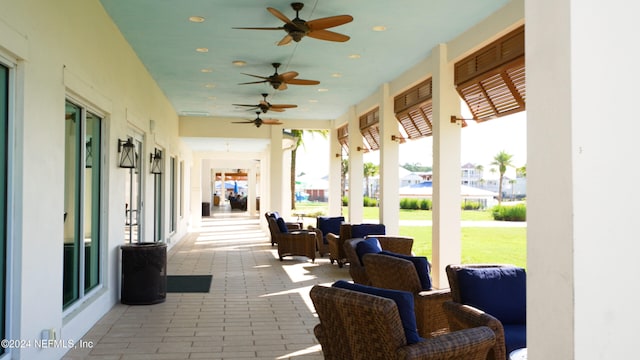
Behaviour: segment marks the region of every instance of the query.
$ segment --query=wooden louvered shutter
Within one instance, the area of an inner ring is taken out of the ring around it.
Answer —
[[[394,99],[394,111],[398,120],[403,128],[409,139],[415,139],[432,135],[432,79],[430,78],[398,95]]]
[[[362,135],[366,141],[370,150],[377,150],[380,148],[379,125],[379,107],[376,108],[360,116],[359,120],[360,130]]]
[[[349,154],[348,135],[348,124],[345,124],[337,129],[337,135],[338,141],[340,144],[343,150],[346,154]]]
[[[479,122],[526,110],[525,68],[524,51],[524,26],[520,27],[455,64],[455,82],[457,91],[467,104],[474,118]]]

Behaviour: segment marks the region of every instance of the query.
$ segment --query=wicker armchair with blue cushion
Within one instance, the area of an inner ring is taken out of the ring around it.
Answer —
[[[443,306],[451,331],[479,326],[488,326],[496,333],[496,344],[490,352],[488,359],[493,360],[503,360],[508,359],[508,354],[513,350],[526,347],[526,274],[525,269],[509,265],[487,264],[476,264],[472,265],[450,265],[445,268],[451,289],[452,301],[444,302]]]
[[[278,255],[281,262],[284,256],[305,256],[315,262],[317,236],[320,236],[316,231],[310,230],[297,230],[299,229],[290,230],[285,223],[283,218],[278,218],[277,220],[273,217],[267,215],[267,219],[272,239],[272,244],[277,243],[278,247]]]
[[[332,233],[327,234],[327,239],[329,243],[330,255],[331,264],[335,260],[340,268],[342,268],[344,264],[349,263],[344,248],[344,242],[354,238],[364,238],[369,235],[386,235],[386,227],[382,224],[341,224],[339,235]]]
[[[443,309],[443,303],[451,300],[450,290],[434,290],[431,284],[430,265],[425,256],[411,256],[383,251],[383,252],[366,254],[362,257],[371,285],[380,288],[407,291],[413,295],[417,325],[420,336],[427,338],[440,335],[449,331],[448,321]]]
[[[279,221],[284,224],[289,231],[294,230],[302,230],[302,223],[298,222],[286,222],[282,217],[282,221],[277,219],[281,218],[279,214],[276,210],[275,212],[266,212],[265,215],[268,225],[269,223],[269,219],[272,218],[277,222]],[[273,229],[269,226],[271,237],[271,245],[274,246],[277,242],[277,231],[275,238]]]
[[[339,234],[340,226],[344,223],[345,219],[344,216],[336,216],[332,217],[326,216],[320,216],[316,218],[316,225],[315,229],[320,230],[322,235],[318,240],[317,249],[321,257],[327,254],[330,254],[329,242],[327,239],[327,234],[331,233],[335,234]],[[332,264],[334,259],[331,259]]]
[[[338,360],[350,359],[357,360],[419,359],[444,360],[459,359],[472,360],[485,360],[488,352],[495,342],[495,335],[489,328],[481,327],[445,334],[436,338],[426,339],[419,337],[416,333],[411,293],[381,289],[343,282],[338,282],[331,287],[316,285],[309,292],[320,321],[314,328],[314,333],[321,345],[325,359]]]
[[[349,266],[349,272],[354,282],[365,285],[370,285],[371,282],[367,274],[366,269],[362,260],[363,255],[369,253],[378,253],[382,251],[386,251],[401,254],[408,255],[412,255],[412,246],[414,241],[412,237],[388,235],[370,235],[364,239],[360,238],[356,238],[343,242],[344,250]]]

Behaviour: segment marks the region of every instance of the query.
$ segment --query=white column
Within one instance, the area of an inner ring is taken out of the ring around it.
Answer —
[[[363,192],[364,188],[363,183],[364,179],[363,172],[363,152],[357,148],[364,148],[363,139],[359,127],[359,120],[355,111],[355,107],[349,109],[348,131],[349,137],[349,145],[348,194],[348,201],[349,209],[348,222],[353,223],[358,223],[362,222],[363,216]]]
[[[395,116],[393,99],[389,92],[389,83],[384,83],[380,89],[380,122],[379,126],[380,130],[380,171],[379,175],[380,179],[380,223],[385,224],[387,233],[390,234],[399,234],[399,143],[391,139],[392,135],[399,137],[398,122]]]
[[[445,271],[446,265],[460,262],[461,242],[460,224],[461,212],[460,205],[461,163],[460,156],[461,152],[460,125],[450,123],[450,116],[460,112],[460,99],[454,87],[453,74],[453,64],[448,62],[446,45],[441,44],[433,49],[432,54],[435,66],[432,78],[433,88],[433,211],[432,245],[433,257],[432,275],[435,288],[449,287]]]
[[[256,215],[256,165],[251,164],[253,165],[248,169],[247,174],[248,179],[247,182],[247,210],[249,215]]]
[[[329,211],[328,216],[340,216],[342,212],[341,183],[342,158],[341,155],[342,149],[337,137],[337,131],[335,127],[331,127],[329,135],[330,142],[329,149],[329,181],[328,203]]]
[[[283,191],[283,181],[289,181],[283,178],[283,171],[282,130],[279,126],[272,126],[271,137],[270,155],[269,160],[270,165],[269,182],[269,187],[270,209],[265,209],[261,212],[272,211],[277,211],[282,214],[284,209],[285,209],[291,206],[284,206],[285,202]]]
[[[191,177],[190,202],[190,214],[191,218],[190,223],[193,227],[199,227],[202,221],[201,202],[202,196],[201,179],[202,159],[198,155],[194,155],[193,165],[190,176]]]

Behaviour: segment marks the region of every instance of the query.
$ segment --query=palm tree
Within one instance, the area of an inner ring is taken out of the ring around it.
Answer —
[[[345,196],[346,190],[346,177],[348,173],[349,169],[349,163],[348,159],[344,158],[343,158],[341,164],[342,162],[341,169],[341,197]]]
[[[513,167],[511,162],[513,155],[507,153],[503,150],[495,156],[491,165],[497,166],[499,170],[499,190],[498,201],[501,205],[502,197],[502,185],[504,174],[508,166]]]
[[[295,209],[295,194],[296,172],[296,165],[297,151],[300,146],[305,147],[304,140],[303,141],[304,130],[300,130],[292,129],[290,132],[293,136],[297,138],[296,145],[291,154],[290,176],[291,176],[290,180],[291,200],[291,210]],[[314,134],[319,134],[326,139],[329,132],[328,130],[308,130],[307,132]]]
[[[368,162],[363,164],[363,174],[365,178],[366,182],[367,191],[367,197],[371,197],[369,186],[369,178],[375,176],[379,171],[379,167],[371,162]]]

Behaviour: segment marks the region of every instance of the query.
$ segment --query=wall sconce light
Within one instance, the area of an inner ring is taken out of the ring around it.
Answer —
[[[156,148],[153,153],[150,154],[150,164],[151,162],[150,172],[153,174],[162,174],[162,160],[161,151]]]
[[[450,118],[451,123],[455,124],[459,122],[460,124],[464,124],[465,121],[477,121],[477,120],[472,118],[468,119],[466,118],[458,118],[457,116],[453,115]]]
[[[135,146],[133,143],[131,138],[128,138],[126,141],[118,139],[118,153],[120,153],[119,168],[135,168],[136,163],[135,160],[136,156],[135,151]]]
[[[401,136],[393,135],[391,135],[391,140],[399,143],[403,143],[405,140],[405,138]]]
[[[86,143],[85,146],[85,168],[91,168],[92,166],[93,157],[92,150],[92,138],[89,138]]]
[[[356,149],[357,151],[366,153],[369,152],[369,149],[365,147],[360,147],[359,145]]]
[[[335,155],[336,159],[337,158],[341,157],[341,154],[337,153]]]

